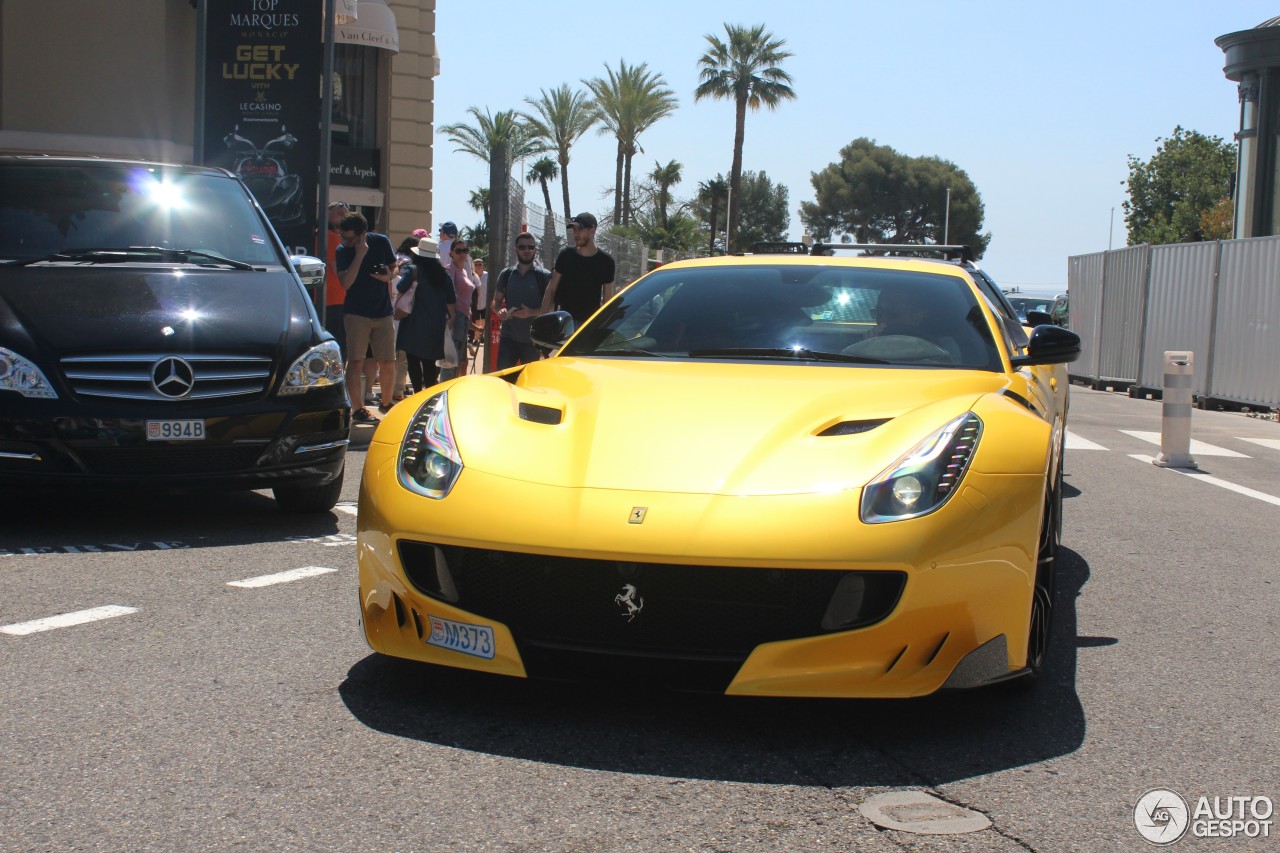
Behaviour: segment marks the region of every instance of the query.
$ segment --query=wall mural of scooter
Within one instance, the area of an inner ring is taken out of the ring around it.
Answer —
[[[252,140],[240,134],[240,126],[236,125],[234,131],[223,138],[224,145],[233,152],[234,161],[229,169],[244,181],[276,228],[300,224],[305,221],[302,199],[301,177],[289,172],[286,155],[299,140],[281,124],[281,135],[268,141],[259,148]]]

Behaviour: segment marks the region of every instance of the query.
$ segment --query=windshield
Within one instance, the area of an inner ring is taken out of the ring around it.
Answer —
[[[138,165],[94,164],[0,165],[0,260],[28,261],[60,253],[150,247],[194,251],[257,265],[283,263],[271,227],[258,212],[242,184],[232,178],[210,174],[191,174]],[[170,262],[172,257],[151,255]]]
[[[967,281],[960,276],[868,267],[746,264],[659,270],[635,284],[596,317],[562,350],[566,356],[750,359],[1000,369],[1000,357],[984,315]]]
[[[1008,300],[1018,314],[1019,319],[1026,321],[1027,311],[1038,311],[1050,314],[1054,304],[1054,296],[1017,296],[1009,295]]]

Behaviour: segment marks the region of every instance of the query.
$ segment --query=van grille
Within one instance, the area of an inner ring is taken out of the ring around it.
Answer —
[[[65,357],[60,361],[64,375],[76,395],[163,402],[170,402],[259,395],[266,389],[272,370],[272,359],[256,356],[208,354],[169,354],[139,353],[135,354],[88,355]],[[170,373],[168,361],[178,359],[188,367],[178,366],[183,373],[176,382],[163,383]],[[189,381],[185,372],[188,368],[190,372]]]

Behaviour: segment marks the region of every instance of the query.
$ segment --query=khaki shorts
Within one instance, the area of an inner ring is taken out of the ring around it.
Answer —
[[[374,361],[394,361],[396,356],[395,351],[395,333],[392,315],[376,318],[348,314],[344,315],[348,360],[363,360],[371,345]]]

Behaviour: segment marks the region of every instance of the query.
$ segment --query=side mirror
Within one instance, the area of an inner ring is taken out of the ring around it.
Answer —
[[[575,330],[573,318],[567,311],[556,311],[545,314],[533,319],[530,328],[531,341],[537,346],[543,349],[550,350],[556,349],[564,345]]]
[[[1038,325],[1031,333],[1026,355],[1012,358],[1011,362],[1014,369],[1034,365],[1071,363],[1077,360],[1080,354],[1081,340],[1078,334],[1054,325]]]
[[[1046,312],[1034,310],[1029,310],[1026,314],[1027,324],[1034,327],[1044,325],[1054,325],[1053,320],[1050,314]]]
[[[325,269],[326,265],[324,261],[315,257],[304,255],[297,255],[290,258],[291,265],[308,291],[313,291],[323,287],[325,280]]]

